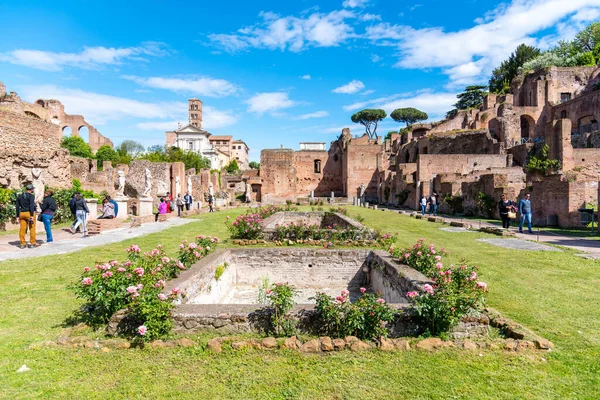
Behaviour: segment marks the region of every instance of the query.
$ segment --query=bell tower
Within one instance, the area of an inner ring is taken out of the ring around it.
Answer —
[[[196,98],[192,98],[188,100],[189,104],[189,111],[188,109],[189,117],[189,122],[191,125],[200,129],[202,128],[202,101]]]

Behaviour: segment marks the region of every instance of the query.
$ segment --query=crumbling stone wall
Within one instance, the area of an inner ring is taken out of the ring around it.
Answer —
[[[129,166],[129,173],[127,174],[124,194],[129,197],[141,198],[145,187],[145,168],[150,169],[152,177],[152,185],[150,193],[154,200],[155,204],[158,204],[158,198],[165,195],[171,188],[171,164],[164,162],[152,162],[145,160],[133,160]]]
[[[40,178],[46,185],[57,188],[70,187],[71,183],[68,155],[68,151],[60,148],[58,127],[48,122],[22,114],[0,109],[0,185],[4,187],[19,188],[32,181],[32,168],[41,168]]]

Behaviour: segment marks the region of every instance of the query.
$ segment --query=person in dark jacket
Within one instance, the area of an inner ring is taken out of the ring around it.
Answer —
[[[52,196],[54,194],[52,190],[47,190],[44,195],[44,198],[41,205],[41,216],[44,226],[46,233],[46,243],[50,243],[53,242],[52,230],[51,229],[51,224],[54,214],[57,209],[57,205],[55,200]]]
[[[73,193],[71,198],[69,202],[69,207],[73,217],[73,222],[72,226],[74,226],[77,220],[76,215],[75,203],[77,195],[80,194],[77,192],[75,193]]]
[[[17,197],[16,206],[16,216],[20,226],[19,234],[20,244],[20,248],[24,249],[27,245],[25,236],[28,226],[30,231],[30,242],[29,247],[38,247],[39,245],[36,240],[35,217],[36,206],[35,202],[35,198],[33,194],[33,185],[28,184],[25,191]]]
[[[86,216],[90,213],[84,198],[78,193],[75,199],[75,205],[76,215],[77,219],[75,223],[69,230],[71,233],[75,233],[76,229],[80,226],[82,227],[83,236],[87,236],[86,220]]]
[[[193,199],[189,192],[186,192],[185,196],[184,194],[184,201],[186,209],[186,210],[190,210],[191,207],[193,202]]]
[[[519,227],[519,232],[523,234],[523,226],[526,221],[528,226],[528,231],[531,235],[533,233],[532,226],[532,216],[531,199],[530,201],[531,196],[528,192],[524,198],[520,200],[519,205],[519,212],[521,215],[521,219]]]
[[[498,204],[499,212],[502,221],[502,225],[504,229],[509,229],[510,223],[509,212],[516,212],[516,206],[514,202],[508,199],[506,194],[502,194],[502,198]]]

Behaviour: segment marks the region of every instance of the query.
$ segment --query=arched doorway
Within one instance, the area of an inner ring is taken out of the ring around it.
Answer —
[[[68,137],[72,136],[72,131],[71,127],[67,126],[66,126],[62,128],[62,133],[64,137]]]
[[[535,122],[532,117],[531,117],[527,115],[523,115],[520,117],[521,137],[522,141],[524,139],[528,140],[533,138],[533,130],[535,126]]]
[[[82,138],[85,141],[83,142],[89,143],[89,130],[87,126],[84,125],[78,128],[78,136]]]

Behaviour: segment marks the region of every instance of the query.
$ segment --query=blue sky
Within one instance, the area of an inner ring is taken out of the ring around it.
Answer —
[[[251,149],[251,158],[258,161],[261,149],[283,146],[296,149],[300,141],[335,141],[343,127],[351,127],[353,135],[365,130],[351,123],[350,116],[360,108],[384,108],[388,113],[396,108],[412,106],[427,112],[432,119],[440,119],[455,101],[456,94],[468,84],[487,83],[490,72],[522,42],[547,49],[559,40],[572,38],[578,30],[600,17],[600,0],[514,0],[506,3],[490,0],[396,0],[202,1],[30,1],[24,2],[0,2],[3,38],[0,42],[0,81],[27,101],[43,98],[56,98],[64,103],[67,114],[81,114],[115,144],[129,138],[148,145],[164,144],[164,133],[187,121],[187,98],[196,96],[204,101],[204,128],[215,134],[228,134],[246,141]],[[381,125],[377,133],[399,128],[389,117]]]

